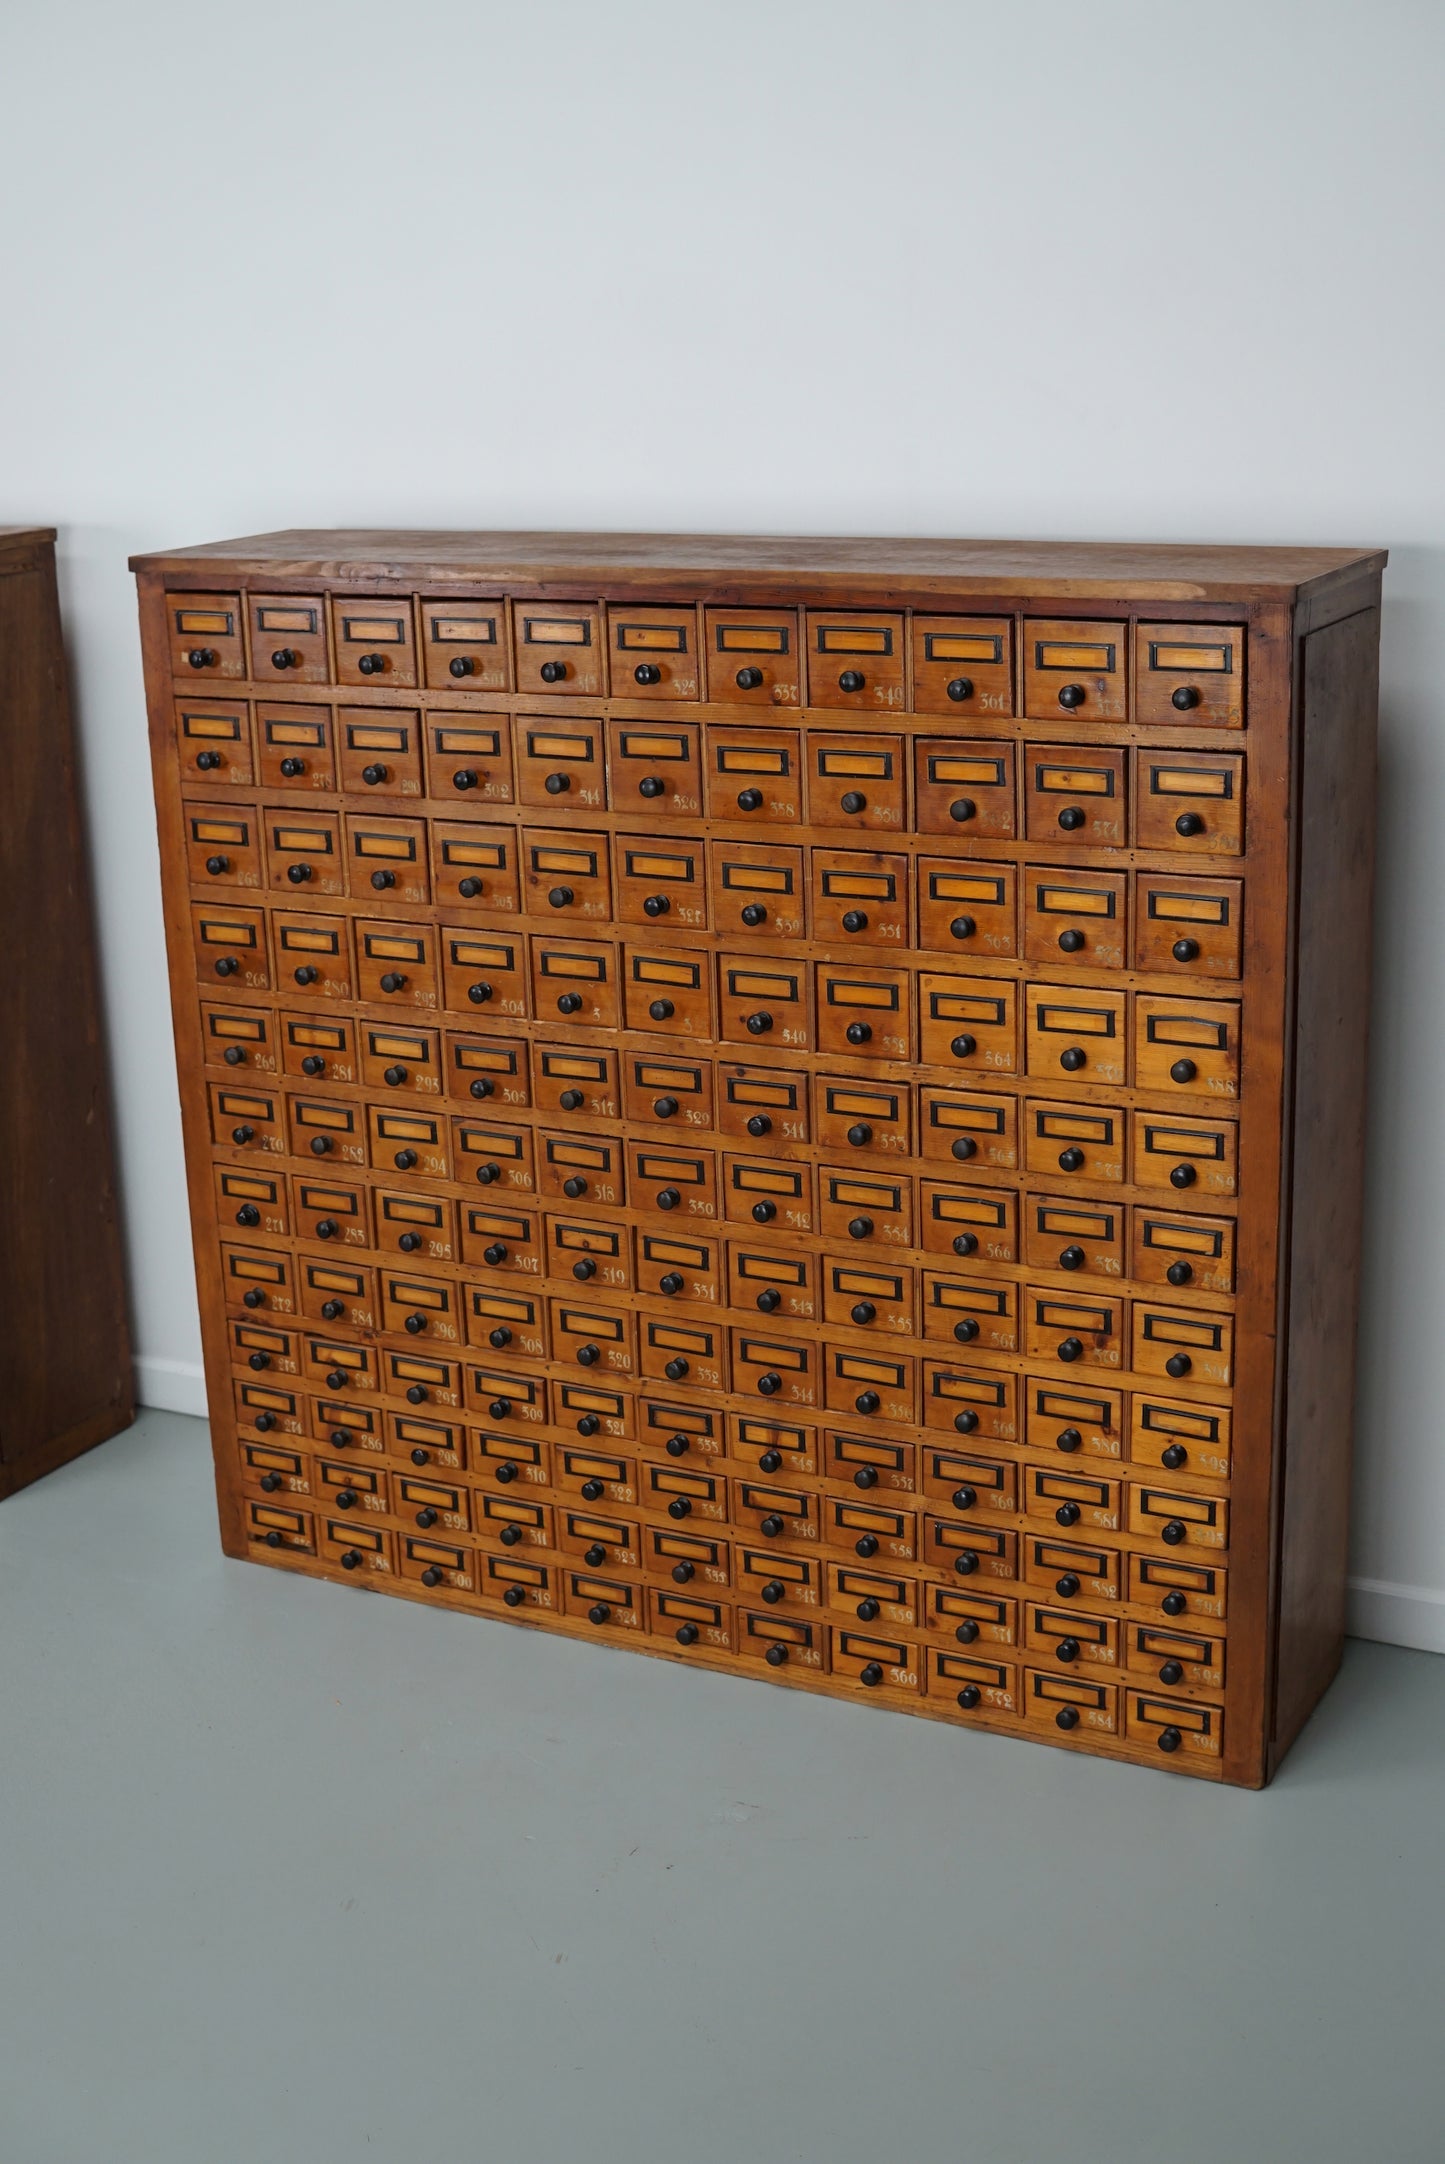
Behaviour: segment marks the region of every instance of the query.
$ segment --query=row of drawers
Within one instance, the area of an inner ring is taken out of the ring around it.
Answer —
[[[1136,993],[1077,983],[1016,983],[1012,978],[862,964],[807,963],[659,945],[541,934],[479,932],[453,926],[276,910],[219,901],[192,904],[193,942],[202,980],[235,986],[247,995],[283,987],[318,1001],[357,1001],[412,1014],[444,1008],[582,1029],[626,1030],[677,1043],[714,1042],[894,1063],[915,1061],[983,1079],[1023,1071],[1033,1078],[1226,1099],[1240,1094],[1240,1002],[1182,994]]]
[[[288,792],[296,801],[334,791],[379,803],[423,797],[486,814],[504,804],[568,815],[616,812],[670,826],[700,820],[766,829],[830,828],[881,838],[945,834],[961,845],[1015,839],[1021,829],[1030,841],[1079,847],[1178,850],[1207,857],[1242,853],[1245,827],[1245,761],[1242,753],[1074,744],[677,722],[643,725],[570,717],[424,715],[412,709],[259,703],[209,700],[178,702],[177,725],[182,780]]]
[[[520,914],[549,925],[638,926],[667,939],[711,930],[755,944],[810,938],[900,955],[910,948],[1073,969],[1133,969],[1179,977],[1238,977],[1242,952],[1242,882],[1154,870],[1133,874],[968,859],[631,835],[327,811],[188,797],[184,809],[189,866],[197,892],[273,890],[293,904],[310,896],[423,906],[470,906],[469,918],[508,926]]]
[[[172,667],[178,678],[428,688],[685,702],[701,700],[774,710],[809,705],[853,711],[1012,714],[1019,691],[1026,712],[1095,720],[1238,728],[1244,720],[1244,633],[1238,626],[1029,619],[1006,617],[595,603],[191,592],[166,596]]]

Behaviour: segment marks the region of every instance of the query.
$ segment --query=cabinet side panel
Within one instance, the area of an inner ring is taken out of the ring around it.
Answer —
[[[129,1424],[134,1415],[132,1370],[85,840],[80,817],[72,729],[65,688],[53,552],[46,546],[27,567],[0,578],[0,649],[6,657],[1,726],[6,789],[0,819],[0,916],[7,933],[4,1058],[0,1065],[0,1219],[6,1230],[0,1282],[5,1325],[0,1336],[0,1495],[5,1495]]]
[[[1302,711],[1293,1133],[1295,1154],[1289,1222],[1290,1267],[1273,1758],[1282,1756],[1338,1667],[1343,1637],[1363,1190],[1365,1089],[1376,790],[1376,739],[1379,612],[1375,607],[1308,635],[1301,642],[1300,678]]]

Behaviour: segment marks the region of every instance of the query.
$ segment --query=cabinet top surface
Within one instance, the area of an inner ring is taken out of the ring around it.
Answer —
[[[885,597],[896,589],[925,593],[1171,601],[1284,601],[1349,575],[1380,574],[1387,559],[1384,551],[1313,547],[1224,546],[1193,543],[1054,542],[581,532],[486,532],[295,529],[135,556],[130,568],[173,579],[189,577],[463,585],[614,592],[631,588],[790,590]]]
[[[35,526],[16,526],[0,525],[0,553],[55,541],[57,529]]]

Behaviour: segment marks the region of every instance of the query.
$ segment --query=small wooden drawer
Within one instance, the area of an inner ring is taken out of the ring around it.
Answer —
[[[441,1095],[441,1044],[438,1030],[364,1022],[359,1025],[361,1079],[369,1089],[394,1091],[425,1097]]]
[[[806,1162],[776,1158],[748,1158],[725,1153],[722,1160],[723,1213],[734,1222],[774,1226],[785,1235],[795,1237],[812,1233],[817,1222],[813,1190],[813,1168]]]
[[[918,1377],[916,1362],[907,1354],[896,1354],[882,1350],[858,1350],[830,1343],[823,1348],[824,1388],[823,1402],[829,1410],[855,1418],[912,1426],[917,1417]]]
[[[448,1033],[443,1043],[448,1094],[468,1102],[486,1101],[501,1109],[527,1106],[531,1101],[529,1056],[526,1042],[460,1033]]]
[[[369,1159],[373,1167],[390,1178],[399,1173],[409,1178],[450,1179],[453,1174],[447,1120],[441,1112],[430,1112],[420,1106],[398,1104],[367,1107]]]
[[[351,892],[358,896],[372,895],[388,902],[425,905],[431,900],[427,828],[425,820],[383,814],[366,816],[353,814],[346,821],[347,856]]]
[[[655,926],[673,934],[706,928],[708,918],[705,844],[699,839],[669,840],[665,833],[659,839],[619,834],[615,839],[616,882],[615,891],[617,920],[628,925]]]
[[[646,1594],[649,1633],[668,1645],[687,1649],[696,1647],[705,1652],[732,1653],[735,1645],[734,1615],[730,1604],[702,1593],[648,1586]]]
[[[792,1553],[764,1543],[752,1545],[740,1540],[734,1553],[738,1598],[760,1605],[773,1615],[814,1614],[822,1607],[825,1564],[821,1556],[804,1552]]]
[[[1016,751],[1011,743],[962,742],[941,738],[916,740],[914,751],[914,826],[920,834],[949,835],[965,846],[1016,836]]]
[[[1221,1691],[1225,1686],[1226,1651],[1223,1637],[1174,1625],[1131,1620],[1124,1628],[1124,1665],[1129,1674],[1172,1689]]]
[[[1127,950],[1127,883],[1126,874],[1028,867],[1025,873],[1025,957],[1030,964],[1047,968],[1075,968],[1087,971],[1124,968]]]
[[[570,1619],[587,1623],[598,1635],[624,1636],[643,1631],[647,1620],[643,1585],[635,1579],[563,1567],[561,1573],[564,1590],[565,1611]]]
[[[292,796],[309,796],[335,789],[335,726],[329,705],[269,705],[262,699],[255,709],[255,750],[257,754],[257,774],[267,790],[288,790]]]
[[[806,935],[806,904],[802,849],[783,844],[712,841],[708,846],[709,878],[713,923],[721,933],[763,941],[801,941]]]
[[[214,979],[243,991],[257,992],[271,989],[271,978],[267,954],[266,917],[262,909],[216,900],[191,907],[192,938],[198,971],[206,983]]]
[[[646,1124],[661,1123],[678,1130],[710,1130],[713,1124],[713,1075],[710,1061],[629,1050],[622,1058],[623,1117]]]
[[[721,1245],[717,1240],[688,1237],[682,1230],[654,1231],[641,1226],[634,1228],[637,1288],[643,1293],[681,1307],[722,1305],[724,1296]]]
[[[556,1544],[559,1552],[594,1569],[640,1569],[642,1558],[640,1531],[636,1521],[595,1508],[565,1506],[556,1511]]]
[[[1017,874],[1014,865],[920,856],[918,863],[918,946],[967,958],[975,957],[1010,958],[1017,952]]]
[[[640,1372],[646,1379],[665,1381],[680,1389],[722,1392],[728,1388],[727,1344],[722,1329],[714,1323],[677,1314],[658,1316],[643,1314],[640,1319]]]
[[[925,1252],[979,1258],[984,1262],[1009,1263],[1018,1260],[1017,1195],[1007,1190],[974,1189],[926,1179],[921,1183],[919,1211],[919,1241]]]
[[[277,977],[283,989],[303,992],[309,1000],[350,999],[355,996],[349,921],[344,917],[276,911],[272,919]]]
[[[803,1488],[737,1477],[731,1482],[730,1519],[747,1540],[759,1540],[785,1548],[815,1548],[819,1538],[819,1508],[817,1496]]]
[[[1240,1003],[1139,994],[1135,997],[1135,1078],[1138,1087],[1163,1093],[1176,1091],[1212,1097],[1236,1097],[1240,1091]]]
[[[1125,1363],[1124,1304],[1121,1299],[1086,1293],[1066,1294],[1051,1288],[1028,1287],[1024,1295],[1025,1347],[1030,1360],[1056,1361],[1081,1368],[1119,1368]]]
[[[543,1259],[539,1217],[535,1212],[506,1208],[499,1204],[464,1201],[460,1209],[460,1260],[468,1267],[509,1274],[541,1275]]]
[[[965,1714],[1016,1716],[1021,1704],[1018,1670],[1012,1662],[996,1660],[983,1655],[949,1652],[928,1646],[925,1653],[925,1693],[934,1703],[950,1700]]]
[[[260,887],[264,877],[261,847],[261,826],[253,806],[222,800],[213,804],[189,798],[182,806],[188,874],[193,885],[201,889],[216,887],[236,890]]]
[[[340,817],[334,813],[300,807],[270,808],[262,813],[268,885],[282,892],[305,896],[340,896],[346,891],[347,865],[342,846]]]
[[[985,1587],[931,1580],[922,1587],[925,1599],[924,1628],[950,1636],[958,1645],[985,1648],[1016,1645],[1019,1641],[1018,1600]]]
[[[807,819],[810,826],[847,828],[862,832],[901,833],[907,825],[905,740],[897,736],[828,734],[813,730],[807,731]]]
[[[1124,1400],[1122,1392],[1094,1383],[1065,1387],[1062,1383],[1032,1375],[1025,1382],[1025,1440],[1033,1451],[1118,1461],[1123,1454]]]
[[[1183,1117],[1137,1111],[1132,1114],[1133,1181],[1140,1188],[1206,1195],[1233,1196],[1237,1190],[1238,1129],[1233,1121]]]
[[[922,1654],[914,1641],[870,1628],[833,1626],[830,1631],[830,1673],[861,1692],[875,1695],[881,1700],[910,1701],[922,1691]]]
[[[1148,1483],[1131,1484],[1128,1491],[1129,1532],[1160,1542],[1175,1550],[1227,1549],[1229,1533],[1229,1504],[1223,1496],[1164,1489]]]
[[[641,1460],[639,1468],[641,1510],[654,1517],[666,1517],[674,1523],[705,1527],[727,1523],[729,1506],[728,1483],[725,1474],[700,1464],[689,1464],[666,1458]]]
[[[794,1339],[770,1329],[736,1325],[730,1333],[732,1387],[738,1394],[765,1398],[774,1408],[812,1406],[819,1402],[820,1386],[817,1372],[821,1348],[809,1339]]]
[[[381,1327],[385,1333],[406,1335],[419,1343],[437,1343],[450,1347],[460,1343],[463,1332],[462,1310],[456,1285],[452,1280],[427,1276],[411,1270],[383,1264],[378,1274],[381,1299]],[[539,1332],[535,1340],[539,1354],[545,1350],[545,1341]]]
[[[536,1043],[532,1049],[532,1068],[537,1109],[548,1117],[564,1119],[584,1130],[598,1119],[615,1120],[622,1106],[617,1071],[617,1055],[612,1050]]]
[[[1092,723],[1118,722],[1127,719],[1128,626],[1121,622],[1027,620],[1023,629],[1023,661],[1024,714],[1034,717]]]
[[[296,1288],[291,1256],[262,1246],[230,1246],[224,1242],[221,1246],[221,1297],[228,1307],[242,1307],[255,1316],[292,1316],[296,1310]]]
[[[1135,934],[1135,968],[1177,976],[1238,978],[1241,970],[1243,884],[1240,880],[1195,878],[1143,871],[1137,875]]]
[[[988,1440],[1013,1442],[1019,1434],[1018,1377],[1008,1372],[984,1370],[947,1361],[927,1359],[922,1364],[922,1419],[925,1427]]]
[[[740,1607],[737,1613],[738,1655],[747,1664],[766,1664],[766,1671],[779,1678],[797,1670],[823,1674],[827,1668],[826,1630],[821,1621],[782,1614],[773,1609],[757,1611]]]
[[[682,1393],[664,1395],[647,1395],[636,1401],[638,1436],[643,1449],[656,1455],[660,1448],[671,1459],[708,1467],[721,1463],[726,1454],[724,1447],[724,1417],[721,1412]]]
[[[1132,1303],[1131,1365],[1136,1372],[1211,1387],[1227,1388],[1233,1381],[1234,1325],[1228,1314],[1168,1306],[1143,1298]]]
[[[1136,842],[1140,849],[1181,851],[1195,856],[1238,855],[1244,848],[1245,764],[1242,754],[1139,751],[1136,755]]]
[[[1132,1463],[1212,1479],[1228,1478],[1231,1470],[1232,1414],[1226,1408],[1190,1402],[1172,1402],[1143,1389],[1133,1393],[1130,1403],[1130,1456]]]
[[[1120,1624],[1114,1617],[1083,1610],[1056,1607],[1030,1601],[1024,1605],[1024,1643],[1028,1657],[1050,1661],[1063,1669],[1082,1674],[1100,1670],[1117,1670],[1120,1664]]]
[[[555,1296],[548,1304],[553,1357],[560,1362],[573,1363],[599,1375],[633,1375],[638,1371],[637,1318],[628,1311],[610,1309],[594,1302]]]
[[[1123,1689],[1125,1734],[1129,1741],[1139,1747],[1149,1746],[1171,1758],[1177,1752],[1183,1757],[1217,1760],[1223,1753],[1224,1713],[1220,1707],[1200,1701],[1180,1700],[1152,1690],[1141,1690],[1131,1683]]]
[[[824,1441],[822,1471],[827,1480],[886,1499],[913,1495],[917,1486],[916,1445],[910,1441],[901,1441],[876,1435],[827,1430]]]
[[[409,709],[342,707],[338,710],[339,762],[341,789],[359,796],[420,796],[423,789],[420,716]]]
[[[777,1147],[810,1140],[808,1109],[809,1077],[804,1070],[772,1065],[756,1067],[723,1062],[718,1065],[718,1132],[730,1139],[759,1141],[766,1137],[774,1138],[770,1146]]]
[[[446,1197],[377,1188],[374,1194],[377,1245],[382,1252],[406,1254],[434,1263],[455,1261],[459,1254],[455,1204]]]
[[[782,1474],[785,1479],[816,1476],[821,1463],[817,1432],[805,1423],[775,1420],[771,1415],[730,1413],[726,1416],[728,1454],[733,1463],[760,1475]]]
[[[1014,713],[1013,680],[1013,622],[1008,618],[915,615],[911,623],[913,675],[911,706],[915,712],[943,714],[969,720]]]
[[[382,1348],[377,1356],[380,1373],[380,1388],[388,1396],[418,1407],[425,1405],[456,1412],[463,1404],[463,1370],[460,1361],[443,1356],[440,1350],[434,1351],[408,1348]],[[523,1381],[518,1387],[531,1388]]]
[[[1166,624],[1142,623],[1135,626],[1135,717],[1141,725],[1241,728],[1244,724],[1245,633],[1243,627],[1215,624]]]
[[[444,1535],[469,1533],[472,1528],[471,1490],[458,1483],[418,1473],[398,1471],[391,1476],[395,1515],[405,1525],[414,1525],[425,1533],[434,1530]]]
[[[906,856],[847,850],[812,849],[811,853],[813,937],[835,944],[855,943],[868,953],[906,950],[908,943],[908,860]]]
[[[1074,1540],[1029,1532],[1023,1542],[1023,1576],[1029,1584],[1045,1587],[1063,1601],[1113,1606],[1123,1597],[1124,1557],[1117,1548],[1084,1540]]]
[[[231,1364],[237,1369],[280,1376],[296,1376],[299,1370],[296,1332],[280,1325],[248,1316],[227,1318],[227,1334]]]
[[[1030,984],[1025,994],[1027,1065],[1029,1076],[1047,1081],[1063,1079],[1107,1087],[1123,1085],[1127,1078],[1126,994],[1085,987]]]
[[[253,1496],[312,1497],[316,1491],[312,1463],[308,1454],[280,1443],[260,1442],[243,1437],[237,1446],[242,1491]]]
[[[356,1341],[305,1331],[301,1337],[302,1364],[303,1374],[312,1386],[323,1385],[328,1393],[367,1396],[377,1393],[380,1380],[377,1356],[374,1349]]]
[[[914,1243],[911,1181],[906,1174],[895,1178],[854,1169],[820,1167],[819,1172],[819,1224],[824,1238],[831,1242],[873,1242],[883,1246],[911,1247]]]
[[[222,1226],[236,1225],[245,1231],[259,1231],[284,1238],[290,1236],[290,1210],[284,1177],[279,1173],[252,1167],[218,1165],[214,1172],[217,1219]]]
[[[529,1492],[552,1485],[552,1445],[543,1439],[510,1432],[469,1429],[467,1447],[473,1481],[479,1484],[478,1522],[486,1523],[490,1516],[485,1503],[500,1489],[510,1497],[527,1497],[530,1507],[536,1508]]]
[[[626,1028],[684,1039],[691,1043],[712,1040],[715,1031],[712,1011],[711,957],[696,949],[628,945],[624,949],[624,1016]]]
[[[1055,843],[1068,847],[1122,847],[1128,841],[1125,751],[1081,746],[1028,745],[1024,753],[1025,830],[1030,844]]]
[[[1231,1294],[1235,1283],[1235,1225],[1228,1218],[1188,1216],[1140,1204],[1132,1213],[1129,1274],[1141,1286],[1191,1287],[1203,1292]]]
[[[1032,1519],[1048,1519],[1065,1528],[1081,1528],[1085,1535],[1098,1531],[1117,1531],[1122,1528],[1124,1506],[1122,1484],[1116,1479],[1082,1468],[1076,1470],[1054,1465],[1027,1464],[1022,1470],[1021,1507]]]
[[[302,1437],[307,1433],[305,1414],[314,1401],[299,1397],[296,1392],[270,1380],[262,1381],[248,1374],[233,1379],[233,1396],[236,1418],[241,1428],[275,1436]]]
[[[247,595],[252,679],[257,682],[328,683],[331,677],[324,604],[320,596]]]
[[[555,696],[560,694],[599,697],[606,693],[604,648],[600,608],[587,603],[566,601],[533,603],[517,601],[513,610],[515,684],[519,692]]]
[[[962,1069],[983,1074],[1014,1072],[1018,1061],[1017,987],[1008,979],[923,973],[918,980],[920,1056],[925,1064]]]
[[[606,725],[610,801],[614,810],[655,818],[699,819],[702,812],[701,733],[697,724],[659,721],[647,723],[613,720]],[[638,666],[660,666],[644,662]]]
[[[524,805],[566,812],[602,810],[607,803],[603,722],[599,720],[518,716],[515,722],[515,763],[518,801]]]
[[[606,1221],[559,1215],[549,1211],[544,1214],[548,1276],[565,1281],[571,1279],[607,1292],[632,1291],[634,1282],[626,1228]]]
[[[443,1003],[449,1010],[466,1014],[484,1008],[489,1016],[523,1017],[528,1012],[523,943],[520,934],[465,930],[454,926],[443,926],[435,933],[441,957]]]
[[[366,1184],[307,1173],[293,1174],[291,1186],[296,1237],[326,1242],[338,1248],[365,1248],[372,1245],[371,1194]],[[378,1223],[381,1197],[378,1193]]]
[[[166,595],[166,615],[173,675],[179,678],[242,679],[247,675],[240,595],[187,592]]]
[[[435,928],[431,925],[360,919],[355,923],[358,997],[369,1002],[430,1009],[438,1005],[439,991]]]
[[[730,1541],[719,1533],[666,1521],[642,1524],[643,1568],[648,1576],[664,1579],[679,1587],[693,1587],[699,1594],[712,1587],[727,1588],[733,1584],[733,1551]]]
[[[367,1163],[367,1131],[364,1107],[353,1100],[305,1092],[292,1095],[287,1101],[288,1123],[288,1145],[293,1155],[327,1160],[330,1165],[350,1167]]]
[[[704,758],[707,817],[713,821],[797,827],[803,823],[803,772],[800,734],[795,731],[712,724],[706,728]]]
[[[332,597],[332,618],[337,681],[345,685],[378,689],[416,686],[417,680],[416,646],[411,598]]]
[[[772,963],[765,958],[725,953],[719,956],[719,1039],[764,1048],[779,1046],[794,1050],[810,1048],[814,1042],[809,964],[802,961]]]
[[[617,1029],[621,1022],[616,946],[609,942],[581,940],[553,933],[534,935],[531,944],[531,970],[533,1013],[540,1019],[565,1018],[578,1026]]]
[[[987,1457],[926,1441],[920,1448],[922,1492],[934,1506],[943,1505],[953,1514],[968,1518],[1011,1517],[1018,1510],[1018,1468],[1011,1460]]]
[[[818,963],[816,990],[816,1032],[818,1049],[831,1055],[906,1061],[911,1057],[912,1029],[912,977],[907,970]]]
[[[362,1070],[356,1023],[347,1015],[320,1011],[293,1013],[282,1010],[277,1019],[284,1073],[314,1082],[352,1083],[360,1079]]]
[[[906,1084],[877,1083],[840,1076],[820,1075],[814,1078],[815,1130],[819,1142],[828,1149],[849,1148],[887,1156],[908,1156],[911,1143],[910,1093]]]
[[[838,1553],[891,1564],[915,1564],[921,1559],[919,1523],[914,1510],[889,1499],[865,1499],[850,1493],[825,1491],[820,1498],[820,1537],[824,1547]]]
[[[925,1270],[922,1279],[922,1330],[925,1337],[966,1345],[978,1353],[1012,1353],[1019,1348],[1019,1297],[1016,1285],[981,1274],[956,1270]]]
[[[833,1327],[856,1329],[881,1336],[910,1336],[916,1332],[917,1288],[913,1271],[905,1265],[882,1265],[859,1258],[823,1257],[823,1318]]]
[[[794,611],[709,607],[704,616],[707,665],[707,697],[710,703],[769,708],[797,708],[801,703],[801,654],[798,617]]]
[[[389,1577],[395,1573],[395,1534],[388,1529],[356,1520],[323,1515],[318,1521],[318,1554],[323,1561],[361,1578],[371,1575]]]
[[[510,1549],[498,1553],[485,1546],[476,1553],[477,1597],[487,1606],[496,1606],[522,1618],[530,1613],[555,1614],[563,1610],[562,1565]]]
[[[524,829],[521,836],[521,862],[525,911],[545,922],[569,925],[576,921],[590,919],[609,925],[613,917],[613,897],[606,835],[600,832],[545,829]]]
[[[1024,1716],[1028,1725],[1046,1730],[1079,1731],[1081,1735],[1116,1734],[1120,1728],[1119,1689],[1115,1683],[1055,1670],[1027,1669],[1023,1670]]]
[[[348,1260],[338,1254],[321,1256],[302,1254],[296,1262],[297,1297],[300,1311],[309,1321],[331,1324],[339,1323],[366,1332],[376,1327],[379,1313],[375,1272],[368,1264]]]
[[[546,1387],[543,1378],[490,1362],[481,1363],[470,1357],[462,1371],[461,1379],[466,1408],[486,1419],[490,1428],[501,1428],[509,1437],[546,1424]],[[429,1397],[427,1389],[405,1392],[409,1402],[420,1403]],[[472,1451],[474,1465],[479,1461],[480,1437]]]
[[[418,1534],[402,1532],[397,1536],[396,1545],[399,1575],[404,1580],[424,1586],[430,1592],[447,1592],[465,1595],[472,1594],[476,1586],[476,1554],[471,1546]]]
[[[247,1501],[245,1512],[245,1526],[248,1543],[255,1548],[264,1547],[273,1552],[281,1550],[309,1554],[316,1553],[315,1519],[310,1513],[272,1499]]]
[[[1094,1182],[1118,1183],[1123,1182],[1125,1127],[1122,1108],[1059,1104],[1029,1100],[1024,1108],[1025,1164],[1028,1171],[1052,1179],[1059,1171],[1085,1183]]]
[[[902,615],[809,611],[806,616],[809,705],[865,713],[899,711],[905,706],[904,621]]]
[[[925,1083],[920,1093],[919,1148],[922,1158],[986,1172],[1015,1169],[1018,1162],[1018,1104],[1014,1097],[990,1096]]]
[[[430,1466],[444,1474],[463,1471],[467,1464],[465,1432],[458,1422],[387,1409],[384,1418],[385,1445],[391,1455],[418,1469]]]
[[[1134,1553],[1128,1555],[1127,1598],[1133,1607],[1146,1609],[1177,1623],[1181,1618],[1213,1625],[1223,1621],[1227,1612],[1227,1572],[1220,1564],[1197,1556],[1185,1558],[1176,1553]]]
[[[537,1131],[535,1155],[537,1184],[543,1196],[593,1208],[611,1209],[625,1202],[625,1177],[623,1167],[623,1145],[619,1137],[583,1131],[562,1133]]]
[[[642,1141],[627,1144],[627,1191],[634,1207],[667,1212],[676,1224],[690,1218],[714,1219],[718,1213],[716,1161],[711,1150],[671,1148]]]
[[[921,1558],[928,1569],[960,1579],[1016,1581],[1018,1574],[1019,1537],[1016,1532],[977,1518],[947,1518],[925,1516],[922,1523]]]
[[[278,1092],[239,1082],[212,1082],[208,1087],[211,1139],[217,1146],[255,1152],[283,1153],[287,1146],[283,1123],[284,1101]]]
[[[774,1246],[770,1240],[734,1239],[727,1243],[729,1305],[743,1310],[778,1316],[783,1322],[816,1320],[821,1311],[820,1264],[816,1255],[787,1252]]]
[[[250,704],[242,700],[215,700],[193,696],[175,701],[175,724],[182,780],[200,780],[208,785],[251,786],[255,781]]]
[[[424,732],[426,791],[433,802],[491,806],[514,801],[511,722],[508,716],[488,715],[467,716],[432,712],[426,716]]]
[[[429,689],[497,693],[511,689],[510,652],[504,601],[499,600],[422,600],[420,604],[421,642],[424,681]]]
[[[1031,1270],[1068,1272],[1071,1276],[1117,1282],[1125,1276],[1123,1205],[1072,1197],[1054,1197],[1030,1194],[1024,1209],[1024,1258]]]

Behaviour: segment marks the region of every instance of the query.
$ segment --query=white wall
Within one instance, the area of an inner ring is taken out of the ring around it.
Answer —
[[[14,0],[1,21],[0,519],[57,522],[88,767],[143,1386],[152,1403],[197,1404],[197,1346],[127,552],[297,524],[539,525],[1388,543],[1380,951],[1356,1567],[1361,1628],[1445,1649],[1445,1456],[1440,1447],[1445,1296],[1445,1009],[1438,941],[1445,914],[1445,463],[1442,430],[1445,13],[1434,0],[1214,0],[1207,8],[1163,0],[825,0],[472,0],[254,0],[246,7]]]

